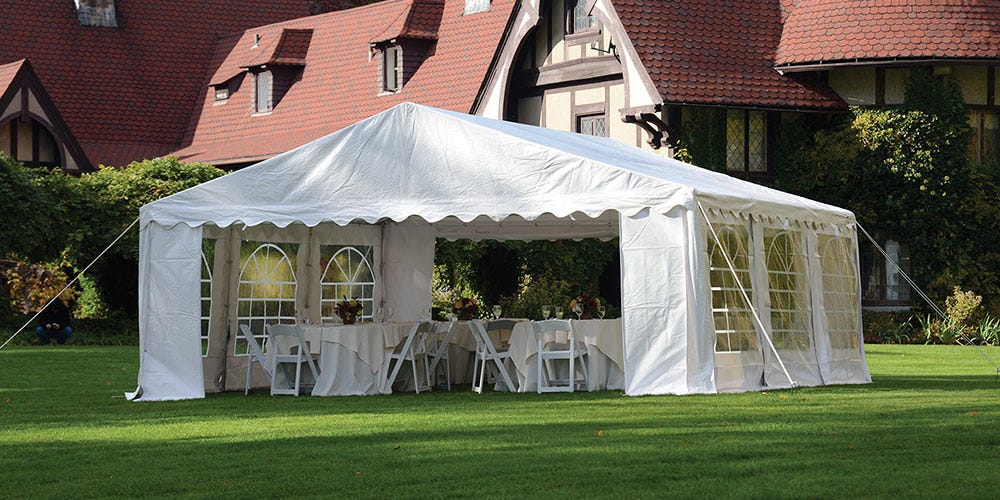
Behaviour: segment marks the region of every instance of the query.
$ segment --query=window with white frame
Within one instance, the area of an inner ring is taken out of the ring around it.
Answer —
[[[806,259],[801,234],[793,231],[765,228],[764,233],[765,259],[768,277],[770,308],[771,336],[775,348],[785,350],[804,350],[811,348],[810,323],[810,310],[807,292]]]
[[[201,335],[202,355],[207,356],[210,346],[211,313],[212,297],[212,267],[211,263],[214,259],[214,250],[215,240],[203,239],[202,251],[201,255],[203,263],[200,283],[201,291],[201,318]]]
[[[400,62],[401,50],[398,45],[390,45],[383,48],[382,73],[382,90],[385,92],[396,92],[400,90],[401,86],[401,66]]]
[[[359,299],[364,308],[359,319],[363,321],[372,319],[375,307],[374,298],[375,276],[372,262],[373,246],[321,246],[321,266],[322,270],[321,285],[321,313],[324,320],[333,319],[336,315],[334,308],[337,301],[347,299]]]
[[[818,239],[822,274],[823,296],[823,309],[827,326],[827,333],[833,348],[858,348],[858,301],[857,278],[852,239],[838,236],[819,234]]]
[[[911,266],[908,246],[895,240],[876,238],[880,240],[877,249],[869,242],[859,245],[862,300],[865,306],[909,306],[912,301],[912,292],[910,287],[903,277],[903,273],[909,274]]]
[[[740,284],[752,301],[753,295],[751,284],[748,229],[742,226],[716,225],[717,240],[711,236],[708,244],[710,265],[709,274],[715,332],[715,352],[725,352],[759,350],[751,308],[740,289]],[[728,265],[731,261],[733,268]]]
[[[241,267],[238,284],[237,313],[237,323],[248,325],[261,346],[265,345],[265,325],[283,323],[294,324],[296,320],[295,298],[297,285],[295,277],[297,245],[262,242],[244,241],[241,250]],[[248,352],[246,342],[240,335],[234,344],[234,355],[244,355]]]
[[[726,120],[726,152],[727,172],[741,174],[767,174],[767,126],[766,113],[762,111],[728,109]]]
[[[254,74],[254,86],[255,92],[254,109],[254,113],[267,113],[271,111],[271,73],[268,71],[262,71]]]

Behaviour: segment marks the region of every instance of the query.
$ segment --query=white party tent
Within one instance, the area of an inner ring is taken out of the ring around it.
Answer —
[[[146,205],[141,210],[140,263],[140,367],[137,396],[144,400],[199,398],[209,391],[243,387],[237,332],[239,322],[304,318],[317,322],[329,313],[328,287],[345,285],[333,296],[359,295],[368,303],[394,306],[397,321],[418,320],[429,308],[435,238],[538,239],[620,238],[624,383],[627,395],[707,393],[811,385],[871,382],[861,342],[856,223],[851,212],[712,172],[610,140],[467,115],[406,103],[279,156]],[[341,263],[340,278],[329,278],[330,262]]]

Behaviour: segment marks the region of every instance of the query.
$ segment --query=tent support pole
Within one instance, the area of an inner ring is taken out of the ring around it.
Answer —
[[[759,315],[743,285],[726,250],[713,227],[706,211],[700,201],[696,201],[700,210],[714,240],[718,246],[736,283],[754,318],[757,325],[764,334],[763,336],[771,351],[777,360],[782,371],[792,387],[796,387],[797,385],[790,375],[770,337],[769,333],[765,327]]]
[[[50,305],[64,292],[68,289],[95,263],[111,248],[134,226],[139,222],[138,216],[130,225],[103,250],[81,271],[61,290],[56,294],[37,312],[23,325],[0,346],[1,350],[14,338],[19,334],[30,324]]]

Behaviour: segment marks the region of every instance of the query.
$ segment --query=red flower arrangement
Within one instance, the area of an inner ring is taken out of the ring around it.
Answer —
[[[336,302],[334,306],[334,310],[345,324],[354,324],[362,312],[363,310],[363,304],[357,298],[349,299],[345,297],[344,300]]]
[[[468,297],[462,297],[453,304],[452,311],[455,314],[462,320],[470,320],[474,318],[478,311],[478,304],[476,299]]]
[[[601,304],[601,299],[595,296],[591,296],[588,294],[584,294],[570,301],[570,312],[574,312],[574,308],[579,304],[582,308],[581,319],[590,319],[597,315]]]

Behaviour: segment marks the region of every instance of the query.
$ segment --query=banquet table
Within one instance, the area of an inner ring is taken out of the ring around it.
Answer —
[[[588,390],[622,389],[624,385],[622,327],[620,318],[608,320],[571,320],[572,334],[577,342],[582,342],[587,348],[587,365],[589,373]],[[518,392],[532,392],[537,390],[537,344],[530,321],[524,321],[516,324],[511,334],[509,351],[510,361],[517,370]],[[554,342],[566,342],[565,333],[553,338]]]
[[[351,325],[306,325],[302,327],[304,336],[309,343],[311,351],[319,353],[319,377],[312,391],[313,396],[390,394],[392,390],[387,380],[390,356],[396,346],[402,342],[413,327],[413,323],[366,323]]]

